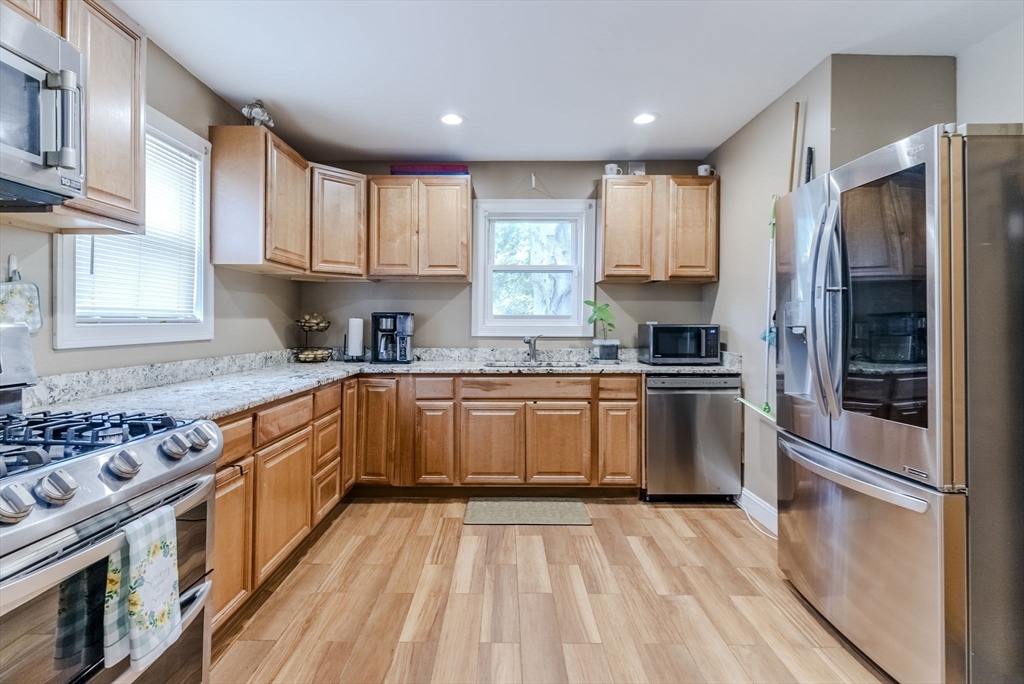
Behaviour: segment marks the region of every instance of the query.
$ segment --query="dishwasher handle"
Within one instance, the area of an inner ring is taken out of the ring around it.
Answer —
[[[740,390],[735,388],[696,388],[692,389],[674,388],[646,388],[647,395],[664,395],[697,394],[730,395],[740,396]]]

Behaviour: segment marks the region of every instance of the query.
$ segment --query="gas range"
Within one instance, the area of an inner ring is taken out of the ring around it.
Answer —
[[[211,421],[184,421],[164,413],[56,412],[0,414],[0,548],[4,556],[22,547],[76,525],[89,518],[168,483],[211,465],[221,453],[221,433]]]

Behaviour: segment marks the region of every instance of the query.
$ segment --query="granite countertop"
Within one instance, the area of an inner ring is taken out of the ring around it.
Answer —
[[[90,410],[167,412],[180,418],[195,419],[215,419],[243,411],[358,374],[518,374],[527,375],[550,374],[620,374],[737,375],[741,370],[739,356],[734,356],[727,364],[716,366],[652,366],[633,361],[623,361],[612,364],[588,364],[577,367],[534,368],[512,367],[489,367],[482,361],[446,360],[417,361],[411,364],[377,365],[331,361],[317,364],[288,363],[264,368],[135,390],[101,395],[75,401],[27,407],[27,410],[74,411]]]

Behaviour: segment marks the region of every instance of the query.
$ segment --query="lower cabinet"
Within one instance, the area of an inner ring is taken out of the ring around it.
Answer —
[[[311,530],[311,469],[313,458],[313,429],[307,426],[295,434],[258,451],[254,456],[255,462],[257,493],[255,511],[255,542],[254,560],[255,583],[258,587]]]
[[[461,405],[461,424],[459,466],[460,483],[469,485],[480,484],[503,484],[512,485],[525,483],[525,420],[526,402],[505,402],[463,401]]]
[[[373,484],[392,484],[394,475],[397,398],[397,380],[393,378],[361,378],[359,382],[358,405],[358,447],[357,482]]]
[[[341,454],[341,479],[342,495],[348,492],[355,483],[358,453],[358,379],[352,378],[344,381],[342,385]]]
[[[417,401],[415,407],[415,441],[414,480],[415,484],[451,485],[455,483],[455,402],[451,400],[445,401]]]
[[[598,484],[627,487],[639,486],[640,438],[640,416],[639,401],[600,401],[598,407]]]
[[[327,465],[313,477],[312,508],[313,525],[319,524],[341,499],[340,459],[336,459]]]
[[[244,601],[252,590],[253,507],[254,503],[253,470],[254,460],[251,456],[219,471],[216,477],[213,569],[212,606],[214,626],[219,624],[233,613]]]
[[[572,485],[585,485],[591,482],[591,445],[590,404],[586,402],[555,401],[543,402],[538,401],[526,405],[526,481],[531,484]]]

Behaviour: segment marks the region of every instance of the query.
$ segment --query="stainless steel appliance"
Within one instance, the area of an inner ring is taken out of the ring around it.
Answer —
[[[407,364],[413,362],[413,353],[412,338],[414,331],[414,315],[407,312],[376,312],[371,314],[371,363],[396,363]]]
[[[638,361],[652,365],[716,365],[721,363],[720,326],[714,325],[645,323],[638,325],[637,342]]]
[[[64,202],[66,198],[81,196],[85,173],[85,140],[84,121],[85,75],[81,54],[67,41],[23,17],[9,7],[0,6],[0,209],[8,211],[29,211]]]
[[[0,682],[201,682],[209,680],[211,615],[207,605],[212,584],[209,556],[212,547],[215,463],[222,450],[222,435],[214,422],[184,421],[160,413],[49,412],[0,414],[0,640],[4,651],[0,664]],[[177,546],[182,625],[182,636],[142,673],[129,670],[128,658],[106,668],[103,650],[103,615],[108,556],[126,544],[121,527],[127,522],[163,505],[174,506],[177,522]],[[4,334],[0,357],[5,382],[12,345],[29,342],[26,335]],[[23,385],[24,375],[7,390],[8,395]]]
[[[741,405],[734,399],[740,395],[740,376],[706,376],[648,376],[646,380],[646,396],[647,486],[644,496],[646,500],[664,500],[683,497],[737,497],[741,491]]]
[[[1021,125],[932,127],[845,165],[783,197],[778,204],[776,284],[780,329],[777,361],[779,528],[779,565],[796,588],[854,644],[897,680],[909,682],[1024,682],[1024,457],[1024,399],[1019,387],[1024,368],[1024,137]]]

